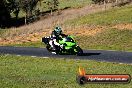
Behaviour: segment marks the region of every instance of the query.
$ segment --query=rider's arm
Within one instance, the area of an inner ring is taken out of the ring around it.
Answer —
[[[56,39],[53,39],[54,44],[59,46],[60,45],[57,41]]]
[[[67,35],[62,33],[60,34],[62,37],[66,37]]]
[[[51,40],[52,39],[54,44],[59,46],[60,45],[57,41],[56,37],[53,33],[51,36]]]

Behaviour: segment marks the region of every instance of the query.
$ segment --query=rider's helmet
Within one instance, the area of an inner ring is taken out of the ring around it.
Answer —
[[[56,29],[54,30],[56,34],[56,35],[60,35],[62,32],[62,31],[61,27],[58,26],[54,28]]]

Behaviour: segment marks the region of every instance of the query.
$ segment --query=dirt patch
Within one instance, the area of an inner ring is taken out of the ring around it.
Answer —
[[[14,38],[9,37],[9,38],[4,39],[0,39],[0,45],[4,45],[15,44],[20,44],[30,42],[34,42],[41,41],[41,38],[45,36],[49,36],[51,34],[52,30],[48,29],[47,30],[47,31],[33,33],[26,35],[20,35]],[[66,28],[64,29],[64,33],[68,35],[81,36],[83,35],[88,36],[93,36],[97,34],[102,32],[105,28],[106,27],[95,26],[97,27],[93,26],[79,26],[81,27],[70,28]]]
[[[46,37],[47,33],[49,34],[49,32],[46,32],[47,31],[43,32],[39,33],[40,32],[33,33],[26,35],[20,35],[14,38],[10,37],[9,37],[5,39],[1,39],[0,41],[0,45],[4,45],[15,44],[20,44],[24,43],[31,42],[41,41],[41,38],[45,35]]]
[[[122,30],[132,30],[132,23],[128,23],[130,24],[118,24],[112,27],[113,28],[119,29]]]
[[[106,27],[96,26],[97,27],[93,26],[80,26],[82,27],[73,28],[75,29],[66,30],[66,33],[70,35],[80,36],[84,36],[82,35],[87,36],[95,36],[97,34],[102,32],[105,28]]]

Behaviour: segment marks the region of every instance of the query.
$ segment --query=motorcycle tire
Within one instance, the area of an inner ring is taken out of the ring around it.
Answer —
[[[76,47],[77,51],[77,56],[79,56],[83,55],[83,50],[78,46]]]

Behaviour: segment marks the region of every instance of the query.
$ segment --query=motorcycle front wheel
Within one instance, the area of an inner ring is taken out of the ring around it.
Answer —
[[[83,51],[78,45],[76,48],[77,52],[77,56],[79,56],[83,55]]]

